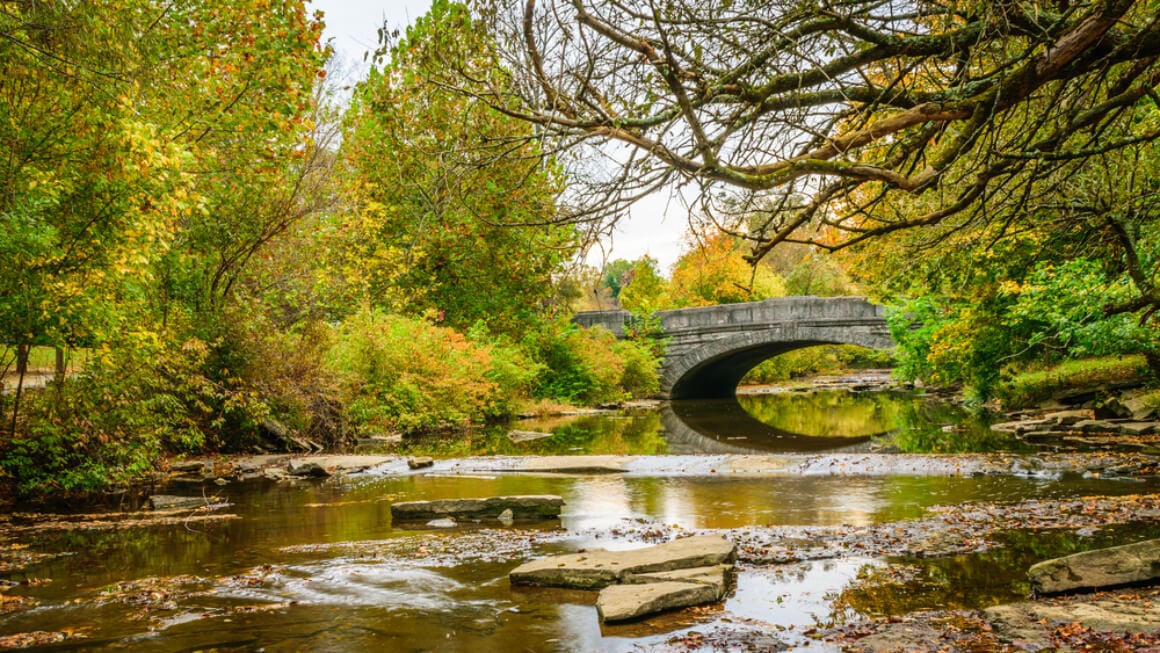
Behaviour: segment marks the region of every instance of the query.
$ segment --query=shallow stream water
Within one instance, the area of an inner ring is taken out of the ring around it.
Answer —
[[[1026,592],[1021,571],[1054,546],[1012,546],[1001,553],[907,562],[913,581],[894,592],[861,593],[856,580],[898,563],[868,556],[743,569],[724,605],[675,613],[628,626],[601,627],[589,592],[510,587],[506,573],[529,558],[586,547],[625,548],[640,546],[641,533],[656,528],[688,530],[775,526],[859,526],[921,518],[928,507],[980,502],[1157,492],[1157,483],[1063,475],[1031,476],[738,476],[668,462],[656,474],[550,475],[413,473],[400,463],[341,478],[280,483],[255,481],[222,487],[174,484],[164,490],[172,494],[218,493],[230,505],[220,510],[237,518],[108,529],[16,530],[9,543],[40,554],[67,554],[1,576],[19,584],[4,594],[34,600],[38,606],[0,616],[0,637],[39,630],[77,635],[49,646],[55,650],[215,651],[640,651],[664,649],[668,641],[721,627],[748,628],[803,650],[832,650],[808,637],[810,628],[859,616],[882,616],[903,609],[981,606],[1020,599]],[[679,423],[700,426],[703,445],[743,451],[842,450],[912,441],[934,442],[932,449],[956,451],[967,447],[950,437],[971,432],[972,420],[902,394],[819,395],[811,410],[797,393],[744,398],[750,419],[727,415],[712,428],[701,425],[714,411],[688,407]],[[503,431],[409,445],[415,450],[458,456],[573,453],[653,455],[684,452],[697,443],[662,414],[650,412],[531,425],[554,435],[521,444],[511,442]],[[468,524],[452,529],[392,525],[389,505],[394,501],[507,494],[560,494],[567,501],[561,520],[494,530]],[[1004,443],[988,435],[984,448],[1002,447]],[[751,430],[735,431],[738,420]]]

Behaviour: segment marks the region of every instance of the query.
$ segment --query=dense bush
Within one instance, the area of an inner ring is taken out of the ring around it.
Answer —
[[[644,341],[618,340],[605,330],[582,330],[564,319],[540,324],[520,344],[490,336],[482,327],[467,335],[423,320],[364,309],[335,326],[307,320],[289,328],[276,328],[255,311],[244,318],[224,316],[214,328],[182,326],[183,337],[166,339],[155,334],[135,335],[88,352],[84,370],[43,391],[27,393],[14,436],[0,455],[0,466],[23,494],[101,492],[149,481],[169,454],[292,447],[307,440],[335,450],[350,445],[356,432],[407,432],[465,426],[511,415],[534,397],[591,405],[654,394],[658,387],[658,358]]]
[[[206,443],[206,428],[223,416],[214,416],[215,406],[228,412],[253,410],[246,396],[237,395],[212,382],[201,372],[210,348],[203,342],[193,339],[180,343],[166,343],[143,337],[112,347],[98,349],[89,355],[83,372],[41,392],[30,393],[15,435],[4,451],[0,464],[22,494],[84,493],[114,489],[149,480],[165,452],[199,451]]]
[[[601,404],[648,396],[659,390],[659,360],[645,340],[617,340],[613,334],[602,328],[582,329],[562,318],[545,324],[526,336],[523,343],[527,353],[541,365],[532,391],[536,397],[581,404]]]
[[[537,371],[536,365],[511,348],[472,341],[453,329],[434,325],[424,320],[391,315],[365,308],[338,327],[334,343],[328,355],[328,363],[340,379],[348,420],[367,431],[413,431],[460,426],[509,414]]]
[[[1002,294],[984,294],[971,300],[923,297],[910,302],[889,314],[888,319],[898,361],[894,375],[904,380],[920,380],[929,385],[946,387],[964,385],[973,401],[985,401],[993,397],[1001,379],[1002,368],[1018,354],[1021,340],[1026,337],[1026,330],[1019,325],[1005,322],[1000,316],[1007,312],[1011,300]],[[1034,353],[1026,349],[1022,355]]]
[[[308,320],[288,330],[273,328],[256,315],[249,322],[241,346],[249,352],[242,372],[246,385],[259,395],[268,409],[268,418],[258,435],[269,441],[274,432],[300,437],[328,449],[340,449],[353,444],[353,435],[347,425],[343,407],[345,402],[336,371],[328,365],[327,357],[334,338],[333,330],[327,325],[315,320]],[[268,442],[276,447],[279,442]]]

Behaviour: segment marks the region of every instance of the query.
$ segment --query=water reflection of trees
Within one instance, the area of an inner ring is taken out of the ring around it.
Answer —
[[[1026,580],[1027,556],[1013,550],[1004,548],[980,554],[910,561],[901,565],[878,566],[868,565],[860,571],[858,580],[842,591],[833,603],[833,615],[858,616],[881,618],[932,609],[949,610],[982,608],[1023,599],[1028,596],[1030,589]]]
[[[588,454],[617,455],[653,455],[667,453],[667,445],[660,428],[660,415],[657,411],[627,415],[595,415],[582,417],[546,428],[532,423],[515,426],[522,430],[538,430],[543,427],[552,436],[519,443],[512,442],[507,436],[514,426],[509,424],[497,425],[485,429],[429,435],[406,440],[401,451],[402,455],[429,455],[446,458],[491,455],[565,455]]]
[[[851,447],[874,436],[906,453],[955,453],[1029,450],[1028,446],[1013,436],[990,431],[986,413],[971,413],[956,405],[906,392],[853,392],[845,390],[826,390],[803,393],[740,394],[735,400],[708,402],[676,401],[667,412],[679,414],[680,424],[668,423],[659,411],[612,415],[602,414],[550,421],[497,425],[489,428],[408,438],[399,452],[404,455],[429,455],[445,458],[490,455],[572,455],[576,454],[649,455],[670,453],[776,451],[815,451]],[[550,437],[517,443],[507,437],[512,428],[552,433]]]
[[[878,434],[895,428],[899,421],[899,415],[914,401],[909,395],[888,392],[858,393],[846,391],[816,391],[807,393],[782,393],[738,396],[738,400],[748,413],[760,421],[785,432],[815,436],[843,436],[852,437]]]
[[[1000,451],[1024,451],[1032,449],[1027,444],[1010,434],[993,431],[989,428],[994,416],[983,410],[967,410],[944,401],[913,399],[903,404],[897,416],[898,421],[890,439],[891,443],[904,453],[966,453]]]
[[[828,390],[805,393],[784,393],[738,396],[739,403],[758,421],[786,432],[815,436],[846,436],[889,434],[885,439],[903,453],[958,453],[1023,450],[1030,449],[1027,445],[1009,434],[991,431],[989,427],[992,417],[985,411],[970,411],[952,403],[930,398],[924,398],[908,392],[854,392],[843,390]]]
[[[995,534],[1004,546],[982,553],[942,558],[897,560],[889,566],[867,565],[860,570],[858,580],[842,591],[834,602],[832,615],[838,620],[862,617],[879,618],[909,614],[921,610],[964,610],[979,609],[1026,599],[1031,591],[1026,572],[1029,567],[1044,560],[1084,551],[1156,537],[1160,524],[1130,524],[1102,529],[1099,533],[1082,536],[1073,530],[1014,530]]]

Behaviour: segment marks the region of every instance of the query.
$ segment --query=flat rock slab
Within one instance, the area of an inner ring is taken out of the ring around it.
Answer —
[[[1146,435],[1160,432],[1160,423],[1148,421],[1131,421],[1119,424],[1119,432],[1128,435]]]
[[[507,436],[510,441],[518,444],[541,439],[553,437],[553,433],[521,430],[511,430]]]
[[[530,585],[584,589],[598,589],[622,582],[630,574],[636,575],[729,564],[735,559],[735,544],[719,536],[707,535],[679,539],[651,547],[622,551],[610,551],[598,550],[552,557],[533,561],[520,566],[510,573],[511,583],[518,585]]]
[[[449,517],[457,519],[498,519],[506,511],[510,511],[510,519],[545,519],[559,517],[564,501],[562,497],[555,495],[516,495],[481,498],[464,498],[423,501],[399,502],[391,505],[392,519],[396,521],[424,521]]]
[[[1033,589],[1040,594],[1054,594],[1083,589],[1096,589],[1157,580],[1160,576],[1160,540],[1149,540],[1133,544],[1089,551],[1042,562],[1031,567],[1028,572]]]
[[[193,509],[206,506],[215,503],[216,499],[199,496],[153,495],[149,499],[150,507],[154,510],[164,510]]]
[[[1015,433],[1020,434],[1048,430],[1053,427],[1058,425],[1057,421],[1049,419],[1032,419],[998,423],[990,425],[990,429],[994,431]]]
[[[613,622],[626,621],[669,610],[716,602],[721,597],[713,586],[704,584],[678,581],[664,581],[648,584],[614,585],[603,589],[597,598],[596,607],[600,619],[605,622]]]
[[[597,474],[624,473],[628,471],[625,465],[627,458],[616,456],[544,456],[524,460],[514,471],[534,473],[585,474]]]
[[[701,567],[659,572],[635,573],[626,573],[620,581],[624,584],[648,584],[664,582],[682,582],[708,585],[714,588],[719,600],[725,594],[733,567],[729,565],[722,564],[709,567]]]
[[[1078,623],[1097,632],[1128,633],[1148,633],[1160,630],[1160,610],[1150,609],[1142,605],[1138,598],[1132,599],[1110,596],[1102,598],[1063,605],[1053,605],[1042,603],[1015,603],[987,608],[983,613],[1003,638],[1037,644],[1044,647],[1051,645],[1052,624],[1065,623]]]

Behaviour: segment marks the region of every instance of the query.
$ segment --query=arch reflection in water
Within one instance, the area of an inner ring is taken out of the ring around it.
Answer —
[[[796,432],[759,420],[744,408],[737,398],[676,401],[663,409],[661,419],[670,453],[799,453],[825,451],[840,452],[868,451],[872,437],[886,434],[891,427],[882,428],[877,422],[862,423],[851,432],[839,433],[832,429],[810,432]]]

